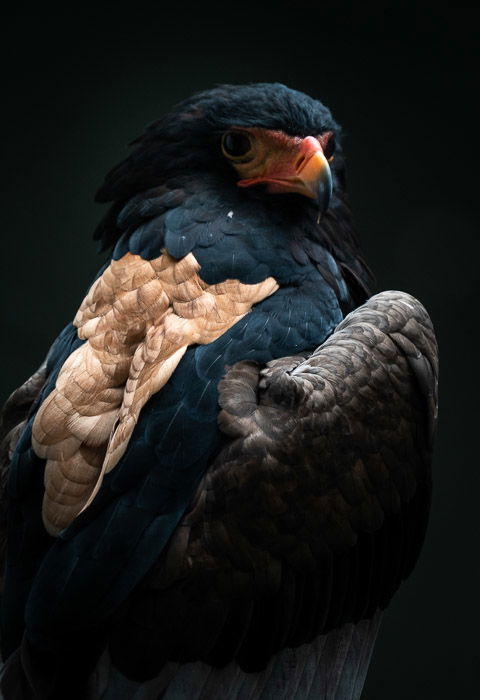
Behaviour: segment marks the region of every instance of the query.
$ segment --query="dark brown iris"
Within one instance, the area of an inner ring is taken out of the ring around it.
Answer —
[[[246,133],[241,131],[227,131],[222,138],[222,150],[225,156],[231,159],[242,159],[248,156],[252,148],[252,144],[250,136]]]

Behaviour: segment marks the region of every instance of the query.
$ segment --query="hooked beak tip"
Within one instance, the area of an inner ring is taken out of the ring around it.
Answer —
[[[333,190],[333,186],[332,175],[329,163],[322,150],[318,149],[307,160],[297,174],[304,186],[306,194],[318,202],[319,210],[321,214],[325,213],[328,208],[331,198]]]
[[[321,177],[317,180],[316,193],[316,200],[318,201],[320,218],[327,210],[330,203],[333,191],[333,183],[331,171],[327,162]]]

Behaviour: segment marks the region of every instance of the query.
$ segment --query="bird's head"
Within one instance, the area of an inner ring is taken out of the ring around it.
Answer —
[[[259,83],[239,86],[224,85],[199,93],[177,105],[170,113],[150,126],[142,136],[133,143],[134,149],[130,157],[111,172],[96,197],[100,201],[123,200],[142,190],[172,179],[216,176],[232,186],[259,196],[294,194],[296,198],[306,198],[323,213],[328,207],[332,192],[342,181],[342,160],[338,142],[339,128],[328,110],[321,102],[281,84]]]
[[[245,188],[263,184],[267,193],[273,194],[290,193],[297,193],[318,201],[320,210],[324,212],[328,207],[332,191],[332,179],[330,167],[325,152],[329,152],[328,145],[333,132],[327,132],[317,137],[311,136],[304,137],[292,136],[279,129],[267,129],[259,127],[242,127],[236,126],[223,132],[221,144],[223,156],[230,162],[238,176],[237,186]]]

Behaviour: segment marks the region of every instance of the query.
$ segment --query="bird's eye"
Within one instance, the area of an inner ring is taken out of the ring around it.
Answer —
[[[252,142],[250,137],[247,133],[240,131],[229,131],[222,135],[222,150],[225,156],[231,159],[237,160],[238,159],[244,160],[248,158],[252,149]]]

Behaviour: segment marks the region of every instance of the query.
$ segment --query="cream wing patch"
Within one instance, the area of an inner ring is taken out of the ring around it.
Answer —
[[[178,261],[165,252],[159,258],[149,261],[130,253],[110,265],[91,287],[74,320],[79,337],[87,341],[64,362],[53,391],[44,401],[37,414],[33,425],[32,442],[36,454],[46,460],[43,518],[46,529],[54,535],[67,526],[93,499],[101,485],[104,474],[114,468],[125,451],[141,410],[150,397],[166,384],[189,345],[212,343],[248,312],[254,304],[266,298],[279,288],[273,277],[251,286],[232,279],[211,286],[199,278],[200,265],[191,253]]]

